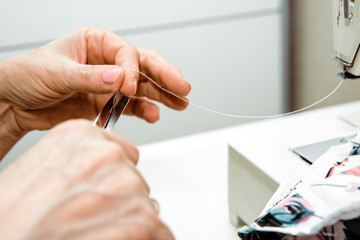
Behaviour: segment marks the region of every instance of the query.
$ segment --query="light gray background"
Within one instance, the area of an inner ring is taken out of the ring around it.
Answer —
[[[234,114],[264,115],[282,113],[286,107],[284,71],[286,47],[284,36],[284,21],[287,20],[282,0],[259,0],[255,1],[235,0],[193,0],[171,1],[167,0],[97,1],[74,0],[56,1],[34,0],[30,1],[20,0],[3,0],[0,5],[0,61],[34,48],[83,26],[92,25],[104,27],[116,32],[138,48],[158,49],[163,55],[180,68],[184,76],[192,84],[192,91],[189,97],[192,102],[213,109]],[[155,124],[149,124],[133,117],[122,117],[118,123],[115,131],[131,139],[138,145],[248,122],[249,120],[230,118],[216,115],[191,107],[181,113],[161,107],[161,120]],[[0,167],[3,167],[30,147],[45,133],[41,132],[32,132],[23,138],[5,158]]]

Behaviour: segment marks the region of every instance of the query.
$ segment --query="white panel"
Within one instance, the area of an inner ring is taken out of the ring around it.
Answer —
[[[280,113],[283,109],[282,76],[282,66],[281,31],[280,24],[281,16],[272,16],[223,24],[217,24],[205,27],[196,27],[185,29],[133,36],[127,39],[138,47],[157,49],[161,51],[171,62],[180,67],[184,75],[192,85],[192,91],[190,95],[190,100],[201,105],[224,112],[238,114],[255,114],[259,115]],[[161,120],[153,126],[133,117],[122,117],[117,124],[115,131],[131,139],[137,144],[142,144],[213,129],[243,123],[249,120],[229,118],[208,113],[191,106],[183,112],[178,112],[161,107]],[[7,164],[11,159],[15,159],[35,142],[42,134],[36,132],[28,135],[12,150],[3,163]]]
[[[241,0],[183,0],[179,1],[173,0],[133,0],[129,1],[113,0],[64,0],[60,1],[50,0],[2,0],[0,4],[0,46],[52,39],[56,38],[83,26],[94,25],[108,28],[112,30],[120,30],[138,27],[198,19],[229,14],[249,12],[259,10],[280,8],[280,0],[259,0],[255,1]]]
[[[161,31],[126,36],[127,40],[139,48],[159,49],[171,62],[180,67],[185,77],[192,84],[191,101],[206,107],[229,113],[258,115],[279,113],[283,110],[282,45],[281,10],[262,16],[256,14],[252,17],[240,18],[216,23],[195,25],[175,29],[167,28]],[[271,0],[251,1],[191,1],[187,0],[181,1],[143,1],[142,8],[136,8],[140,1],[128,1],[124,10],[119,11],[107,0],[95,8],[95,1],[87,1],[86,5],[78,1],[42,1],[38,0],[28,1],[6,1],[1,2],[6,8],[1,8],[0,23],[0,44],[14,44],[57,37],[83,25],[105,25],[113,29],[120,29],[162,23],[214,16],[245,11],[278,7],[280,1]],[[208,113],[190,106],[185,112],[177,112],[161,106],[161,118],[158,124],[151,125],[132,117],[121,117],[115,131],[130,138],[137,144],[142,144],[246,122],[248,120],[229,118]],[[43,133],[34,132],[28,135],[13,149],[2,164],[16,158],[26,149],[32,146]],[[28,50],[19,50],[11,52],[0,53],[0,61],[23,52]],[[124,21],[115,21],[114,16],[124,19]],[[160,8],[159,3],[164,3],[167,8]],[[81,6],[86,6],[86,10],[78,11]],[[135,8],[138,15],[132,14]],[[120,12],[115,15],[111,12]]]

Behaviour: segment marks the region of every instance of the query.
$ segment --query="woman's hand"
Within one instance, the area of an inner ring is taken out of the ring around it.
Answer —
[[[2,195],[0,199],[0,239],[7,239],[96,239],[173,239],[171,232],[158,218],[157,213],[149,196],[149,187],[134,166],[138,160],[138,151],[134,145],[126,139],[114,133],[98,128],[92,127],[89,122],[82,120],[76,120],[64,123],[56,127],[36,145],[0,174],[0,191]]]
[[[159,118],[159,109],[151,100],[158,101],[173,109],[184,110],[188,104],[159,89],[136,71],[142,71],[162,86],[180,96],[185,97],[190,92],[190,85],[182,76],[179,70],[162,57],[159,53],[149,50],[139,50],[134,47],[112,32],[100,28],[87,27],[30,52],[7,60],[0,64],[0,116],[7,116],[11,121],[3,120],[10,135],[21,137],[24,133],[36,129],[49,129],[55,125],[67,119],[80,118],[94,119],[106,102],[118,88],[123,95],[131,96],[131,100],[124,114],[135,115],[149,122],[156,122]]]

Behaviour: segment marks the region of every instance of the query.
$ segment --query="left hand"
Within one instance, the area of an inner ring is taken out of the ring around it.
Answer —
[[[68,119],[79,118],[94,119],[106,102],[118,88],[122,94],[132,97],[124,114],[135,115],[149,122],[156,122],[159,118],[159,109],[151,100],[158,101],[173,109],[182,110],[186,108],[188,104],[175,97],[160,90],[150,82],[134,71],[126,71],[126,69],[140,70],[149,76],[165,88],[183,97],[189,93],[190,85],[182,76],[179,70],[158,53],[150,50],[139,50],[134,47],[112,32],[100,28],[86,27],[40,48],[0,63],[0,98],[1,104],[7,104],[6,113],[13,121],[4,121],[8,126],[12,135],[22,136],[26,132],[36,129],[40,130],[49,129],[59,123]]]
[[[80,120],[73,120],[60,124],[55,127],[41,140],[32,148],[16,161],[0,173],[0,190],[1,194],[0,203],[0,239],[17,239],[28,240],[51,239],[74,239],[78,240],[93,239],[115,239],[119,240],[134,239],[149,240],[153,239],[170,240],[174,238],[170,230],[157,216],[157,208],[149,196],[150,188],[137,170],[135,165],[139,158],[138,150],[130,141],[112,132],[93,127],[88,121]]]

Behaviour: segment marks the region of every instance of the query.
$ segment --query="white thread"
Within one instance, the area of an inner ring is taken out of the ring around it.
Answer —
[[[239,115],[226,113],[204,107],[195,103],[193,103],[183,98],[168,90],[161,86],[148,76],[140,71],[139,71],[135,69],[128,68],[123,70],[128,71],[132,71],[136,72],[140,74],[146,78],[154,84],[160,89],[166,92],[187,103],[190,105],[205,111],[216,114],[234,118],[255,119],[263,119],[281,117],[294,114],[300,112],[307,110],[324,101],[333,95],[340,87],[344,81],[344,79],[342,79],[340,83],[336,86],[337,87],[326,96],[312,104],[303,108],[289,112],[284,113],[280,114],[270,115]],[[338,47],[338,51],[337,55],[340,60],[340,44],[341,38],[339,38],[339,26],[337,25],[336,37],[338,41],[337,40]],[[342,66],[339,62],[338,65]]]
[[[342,84],[344,80],[342,79],[335,89],[326,96],[325,97],[310,105],[300,109],[293,111],[285,113],[272,115],[261,115],[257,116],[245,115],[240,115],[230,114],[204,107],[195,103],[193,103],[175,94],[161,86],[148,76],[140,71],[139,71],[135,69],[123,69],[126,71],[132,71],[136,72],[140,74],[146,78],[154,84],[160,89],[170,94],[195,107],[208,112],[216,114],[234,118],[255,119],[263,119],[281,117],[293,114],[304,111],[324,101],[334,94],[340,87]]]

